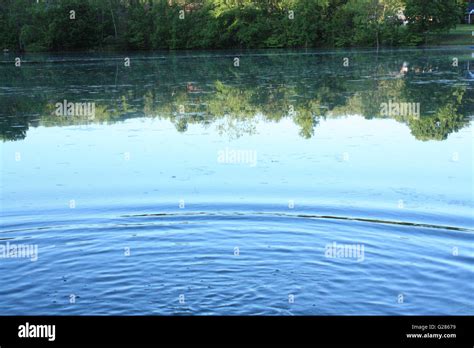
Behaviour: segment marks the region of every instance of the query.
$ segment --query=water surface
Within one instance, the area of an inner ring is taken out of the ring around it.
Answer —
[[[0,315],[177,314],[272,315],[473,314],[474,221],[473,216],[473,88],[469,49],[454,48],[427,50],[353,51],[274,51],[32,55],[24,56],[21,68],[15,68],[10,55],[0,59],[0,130],[2,153],[0,244],[37,245],[38,260],[0,256]],[[56,104],[65,102],[95,103],[94,117],[73,115],[58,116]],[[419,103],[420,113],[384,114],[381,105],[388,103]],[[364,247],[359,257],[328,257],[328,246],[349,245]],[[124,57],[131,57],[131,67],[124,66]],[[459,67],[452,66],[453,56],[459,58]],[[239,67],[234,66],[234,57],[240,58]]]

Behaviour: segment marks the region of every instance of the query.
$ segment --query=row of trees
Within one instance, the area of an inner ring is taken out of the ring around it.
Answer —
[[[233,137],[252,132],[260,121],[277,122],[290,119],[299,127],[301,137],[308,138],[317,135],[319,122],[323,119],[360,115],[366,118],[391,118],[408,126],[418,140],[444,140],[452,133],[468,126],[474,111],[474,92],[463,82],[464,70],[453,67],[451,61],[437,51],[414,50],[403,57],[388,52],[380,53],[380,59],[370,53],[350,55],[352,67],[341,69],[342,55],[279,55],[247,56],[239,69],[234,69],[229,59],[183,59],[183,53],[173,58],[173,54],[162,60],[134,60],[133,69],[125,68],[123,63],[109,60],[88,64],[87,69],[82,65],[68,64],[68,75],[60,65],[26,64],[21,70],[10,65],[2,67],[2,83],[7,88],[25,92],[20,94],[8,93],[0,95],[0,139],[15,140],[24,138],[29,127],[118,122],[128,118],[147,116],[170,120],[179,132],[184,132],[194,124],[206,125],[217,129],[223,134]],[[57,116],[55,104],[64,100],[75,102],[95,102],[95,118]],[[421,104],[419,115],[407,113],[385,114],[380,107],[389,101]],[[406,75],[398,73],[405,60],[409,62],[409,71]],[[457,82],[436,83],[446,79]],[[460,67],[467,62],[461,60]]]
[[[264,120],[268,122],[278,122],[284,118],[291,117],[294,123],[300,127],[300,137],[309,138],[314,136],[321,119],[333,118],[361,113],[367,119],[385,117],[381,115],[369,116],[363,114],[374,101],[387,101],[386,92],[354,94],[346,105],[339,105],[328,111],[319,99],[301,101],[290,105],[287,98],[274,106],[271,102],[261,105],[255,105],[255,100],[271,99],[271,97],[257,90],[242,91],[217,81],[215,87],[215,93],[206,101],[209,105],[205,108],[199,105],[198,109],[180,115],[179,108],[184,102],[188,106],[192,100],[183,92],[178,93],[173,100],[165,104],[154,105],[155,94],[149,90],[144,96],[144,104],[141,110],[128,106],[128,97],[124,95],[117,103],[120,107],[119,111],[102,102],[96,105],[94,120],[83,117],[57,117],[54,104],[38,100],[38,104],[22,105],[13,105],[16,107],[41,109],[42,115],[28,116],[28,113],[18,112],[16,117],[0,117],[0,139],[6,141],[25,139],[29,126],[58,126],[83,125],[91,123],[115,123],[131,117],[145,116],[166,119],[173,123],[179,132],[187,132],[189,124],[215,125],[219,132],[233,138],[253,132],[257,123],[260,122],[259,113],[263,113]],[[407,125],[415,138],[422,141],[433,140],[446,140],[451,133],[456,132],[469,125],[469,119],[462,114],[470,100],[465,88],[458,87],[444,98],[433,114],[417,117],[402,115],[389,117]],[[287,97],[287,91],[281,91]],[[273,112],[279,107],[278,113]]]
[[[448,30],[460,21],[464,4],[462,0],[234,0],[0,0],[0,47],[17,50],[36,51],[50,51],[96,49],[142,50],[155,49],[272,48],[287,47],[329,47],[417,45],[426,42],[432,33]]]

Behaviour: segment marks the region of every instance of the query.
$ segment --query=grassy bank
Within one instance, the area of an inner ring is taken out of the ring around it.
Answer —
[[[474,25],[464,24],[460,24],[455,27],[457,28],[451,29],[447,34],[439,34],[433,37],[433,45],[474,45],[474,37],[472,33],[474,32]]]

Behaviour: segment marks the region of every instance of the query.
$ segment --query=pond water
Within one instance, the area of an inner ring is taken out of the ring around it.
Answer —
[[[474,60],[468,47],[431,49],[328,51],[267,51],[98,54],[23,55],[17,68],[12,54],[0,57],[1,217],[0,244],[0,315],[210,315],[371,315],[447,315],[474,314],[473,124],[474,106],[473,74]]]

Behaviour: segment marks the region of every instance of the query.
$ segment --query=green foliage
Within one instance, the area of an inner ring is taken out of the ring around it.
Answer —
[[[433,0],[429,1],[425,0],[405,0],[406,4],[406,9],[405,14],[408,20],[408,25],[410,32],[421,40],[427,41],[429,33],[445,31],[455,27],[460,22],[460,18],[464,9],[457,0]]]
[[[416,82],[425,79],[425,73],[438,67],[443,76],[452,76],[452,67],[449,58],[440,63],[438,54],[432,60],[425,51],[407,54],[411,69],[405,76],[398,73],[404,60],[394,57],[378,61],[372,53],[350,56],[354,64],[350,71],[340,72],[340,60],[326,55],[293,55],[243,56],[246,62],[238,69],[234,69],[229,59],[197,59],[190,65],[188,59],[175,59],[173,54],[167,54],[167,59],[151,61],[136,59],[134,69],[120,68],[119,64],[96,64],[92,71],[86,71],[80,66],[70,65],[72,79],[68,79],[59,68],[43,67],[18,69],[13,66],[1,68],[3,85],[24,90],[34,90],[39,86],[51,86],[43,91],[21,95],[4,94],[0,100],[0,139],[9,140],[23,139],[29,127],[44,126],[118,122],[128,118],[146,116],[169,120],[180,132],[184,132],[194,124],[202,124],[215,127],[224,134],[234,137],[254,132],[259,121],[276,122],[287,118],[297,125],[301,136],[307,138],[318,136],[318,125],[323,119],[359,115],[368,119],[391,118],[408,126],[418,140],[444,140],[451,134],[469,125],[474,105],[473,94],[469,88],[455,83],[440,85],[436,83],[424,84],[422,89]],[[95,81],[105,86],[120,84],[115,88],[100,88],[91,98],[96,103],[94,120],[78,117],[58,117],[55,113],[55,103],[66,99],[72,101],[78,96],[68,88],[73,80],[76,88],[85,88]],[[381,105],[390,101],[420,104],[419,114],[403,113],[386,115],[381,110]],[[372,76],[389,77],[365,79],[360,76]],[[456,81],[462,80],[462,72],[458,71]],[[322,67],[321,72],[316,74],[316,67]]]
[[[443,140],[447,139],[448,135],[454,132],[457,132],[469,123],[468,119],[460,112],[462,105],[464,96],[466,91],[462,88],[457,88],[452,94],[447,96],[447,103],[439,107],[433,117],[425,117],[417,119],[410,119],[409,124],[412,134],[419,140],[425,141],[430,140]]]
[[[38,0],[1,0],[0,5],[0,48],[33,51],[46,51],[108,49],[146,50],[157,49],[267,48],[286,47],[332,47],[417,45],[426,42],[430,34],[448,30],[461,20],[462,0],[210,0]],[[70,19],[70,11],[75,11],[76,19]],[[408,24],[402,22],[402,14],[407,16]]]

